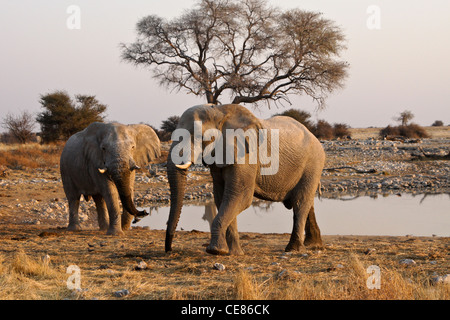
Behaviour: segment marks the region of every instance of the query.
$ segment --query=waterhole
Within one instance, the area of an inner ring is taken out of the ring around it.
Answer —
[[[315,200],[316,219],[323,235],[375,235],[398,236],[412,235],[417,236],[450,236],[450,194],[424,195],[399,194],[386,196],[379,195],[375,197],[364,196],[333,199],[325,198]],[[238,215],[238,228],[240,232],[273,233],[290,233],[292,229],[292,210],[286,209],[282,203],[259,201]],[[211,201],[192,205],[184,205],[178,225],[176,230],[195,230],[209,232],[211,224],[216,213],[215,205]],[[138,222],[136,226],[146,226],[156,230],[165,230],[169,212],[169,206],[162,207],[150,207],[150,215]]]

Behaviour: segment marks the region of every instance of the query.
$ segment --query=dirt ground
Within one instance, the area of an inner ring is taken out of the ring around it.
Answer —
[[[174,241],[174,251],[168,254],[164,252],[165,231],[137,228],[127,231],[123,237],[108,236],[94,228],[74,233],[65,231],[65,224],[42,218],[39,224],[24,223],[31,214],[28,208],[21,205],[32,200],[48,204],[65,197],[61,183],[45,184],[23,182],[16,185],[0,188],[0,299],[169,299],[356,299],[449,299],[450,269],[450,239],[445,237],[335,236],[323,236],[324,248],[286,254],[284,250],[289,238],[289,234],[268,234],[240,233],[244,256],[215,256],[205,253],[205,247],[209,241],[209,233],[192,230],[177,232]],[[44,179],[48,181],[59,181],[59,169],[55,167],[44,169],[10,170],[7,179]],[[70,265],[76,265],[80,269],[81,285],[79,289],[67,287],[71,274],[66,272]],[[381,289],[370,289],[368,268],[374,265],[380,268]],[[199,185],[211,182],[206,174],[191,184]],[[146,192],[149,185],[137,183],[136,192]],[[150,186],[154,188],[168,187],[164,181]],[[370,136],[371,132],[354,131],[364,138]]]

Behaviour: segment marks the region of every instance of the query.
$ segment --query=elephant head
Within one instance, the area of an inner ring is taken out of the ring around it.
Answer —
[[[134,177],[133,171],[139,169],[160,156],[160,142],[156,134],[152,128],[146,125],[141,124],[131,125],[124,125],[116,123],[92,123],[86,130],[86,140],[85,159],[89,159],[90,166],[93,174],[99,174],[113,181],[116,186],[120,199],[125,210],[136,217],[147,215],[146,211],[138,211],[133,203],[132,194],[133,181],[130,179]]]
[[[170,149],[167,164],[167,169],[168,179],[170,187],[171,199],[170,211],[167,226],[165,245],[166,252],[171,251],[174,234],[181,212],[186,185],[187,169],[194,163],[200,164],[201,163],[222,168],[235,162],[238,155],[234,141],[227,141],[225,133],[226,129],[241,129],[246,132],[249,129],[254,129],[256,133],[261,126],[259,119],[244,107],[237,105],[223,105],[219,106],[211,105],[202,105],[187,109],[180,118],[177,128],[172,136],[173,143]],[[233,146],[232,148],[231,161],[228,153],[225,149],[230,142]],[[244,150],[248,151],[247,139],[240,144],[245,143]],[[183,139],[176,135],[181,133]],[[188,146],[189,150],[180,146]],[[186,144],[187,138],[191,140]],[[188,132],[188,136],[182,134]]]

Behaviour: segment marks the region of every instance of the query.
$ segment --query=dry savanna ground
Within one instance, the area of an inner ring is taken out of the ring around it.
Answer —
[[[324,236],[324,248],[284,254],[284,248],[289,238],[289,234],[272,234],[240,233],[245,256],[209,256],[205,251],[210,234],[193,230],[177,232],[174,242],[174,251],[168,254],[164,252],[164,230],[134,228],[121,237],[108,236],[94,228],[75,233],[67,232],[62,224],[56,225],[49,219],[33,224],[23,222],[31,213],[18,204],[28,202],[32,199],[49,204],[56,198],[65,198],[61,185],[56,183],[42,187],[37,184],[24,183],[0,188],[0,299],[60,300],[65,299],[147,299],[182,300],[186,299],[291,300],[312,299],[316,300],[337,299],[406,299],[410,300],[427,299],[449,300],[450,286],[444,283],[444,276],[450,273],[450,238],[436,237],[342,236]],[[0,164],[6,179],[22,177],[24,181],[36,178],[59,180],[58,159],[61,146],[19,147],[20,153],[13,152],[5,147],[0,148]],[[354,137],[368,138],[373,134],[370,130],[352,129]],[[379,278],[371,272],[372,266],[379,268]],[[374,288],[374,279],[380,279],[379,288]],[[74,288],[76,278],[80,280],[79,289]],[[70,266],[77,266],[79,271],[74,273]]]

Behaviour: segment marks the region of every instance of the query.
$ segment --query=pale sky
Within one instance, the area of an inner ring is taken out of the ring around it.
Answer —
[[[108,106],[107,119],[127,123],[148,123],[159,128],[161,121],[172,115],[178,115],[191,106],[204,103],[206,99],[183,93],[172,93],[158,86],[148,70],[137,68],[121,61],[119,44],[133,42],[135,38],[135,26],[140,18],[152,14],[168,18],[177,16],[196,2],[191,0],[57,0],[0,0],[0,119],[8,112],[15,114],[25,110],[35,113],[40,112],[39,95],[65,89],[71,96],[78,94],[92,94]],[[330,95],[325,110],[316,113],[315,104],[307,97],[291,97],[292,105],[284,108],[301,108],[313,114],[313,119],[323,119],[331,123],[345,123],[353,127],[385,126],[396,123],[392,118],[405,110],[411,110],[416,117],[412,121],[425,126],[431,125],[435,120],[442,120],[446,126],[450,121],[450,0],[441,0],[272,0],[268,2],[284,9],[295,8],[321,12],[344,30],[348,40],[348,48],[341,57],[351,65],[345,88]],[[70,30],[66,25],[70,15],[66,10],[71,4],[80,7],[80,29]],[[253,110],[258,117],[265,118],[284,109],[264,109]],[[379,29],[368,28],[374,17],[371,5],[379,9]]]

